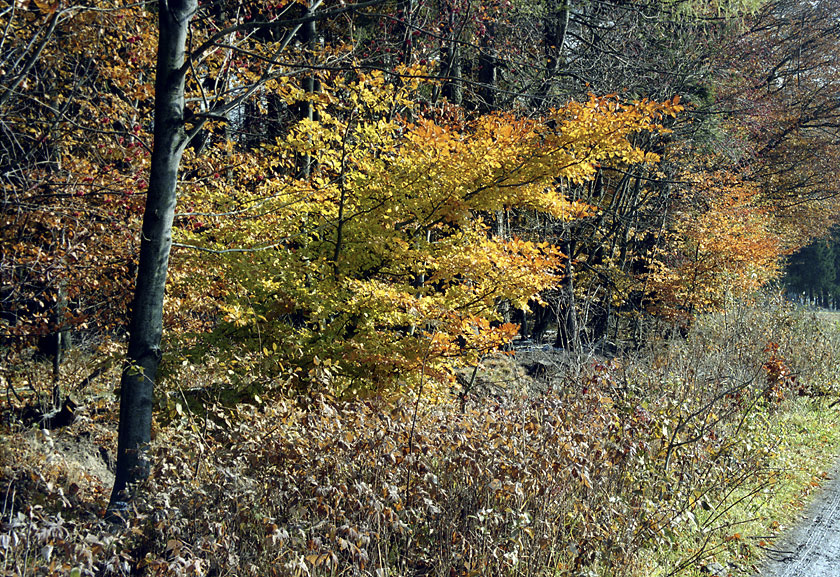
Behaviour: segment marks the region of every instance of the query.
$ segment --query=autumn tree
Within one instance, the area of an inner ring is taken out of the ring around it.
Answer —
[[[202,269],[233,281],[227,291],[226,322],[218,328],[217,342],[235,341],[282,358],[282,366],[296,369],[296,381],[302,385],[329,365],[329,386],[351,394],[411,383],[421,372],[445,380],[450,364],[473,362],[513,337],[516,329],[497,314],[497,303],[509,300],[521,307],[557,282],[562,265],[558,248],[548,243],[495,234],[488,219],[505,208],[535,211],[560,221],[578,218],[590,210],[584,203],[569,202],[556,179],[577,183],[591,179],[598,163],[613,160],[632,164],[657,160],[630,144],[630,135],[658,129],[658,120],[679,108],[647,102],[625,105],[604,98],[568,105],[540,123],[504,114],[485,115],[466,125],[449,125],[423,117],[416,97],[423,87],[405,71],[399,85],[377,72],[360,75],[353,81],[337,75],[328,81],[318,122],[301,121],[284,140],[265,149],[271,163],[287,164],[298,153],[311,154],[319,170],[310,180],[278,176],[256,183],[249,196],[236,188],[209,196],[199,190],[187,202],[204,203],[203,214],[240,214],[235,220],[217,216],[205,230],[186,232],[183,240],[211,255]],[[260,157],[250,154],[251,161],[240,160],[237,182],[252,179]],[[390,117],[396,105],[415,121]],[[240,359],[243,352],[228,346]]]
[[[2,73],[0,77],[0,108],[3,119],[0,148],[3,225],[0,229],[0,298],[3,310],[0,335],[12,362],[24,347],[47,340],[54,355],[54,376],[57,382],[62,350],[67,347],[70,330],[98,336],[124,325],[134,263],[133,248],[147,174],[148,153],[144,117],[150,106],[151,89],[147,82],[151,71],[146,45],[140,41],[151,27],[151,16],[143,7],[111,1],[86,8],[34,2],[27,7],[17,5],[3,12]],[[118,42],[126,47],[115,52],[110,48]]]
[[[748,167],[755,179],[760,181],[765,196],[779,216],[801,232],[799,243],[806,243],[812,236],[823,236],[837,214],[837,186],[838,130],[840,126],[840,88],[832,55],[840,48],[840,31],[836,18],[836,3],[828,1],[810,3],[793,0],[766,3],[748,20],[749,26],[735,38],[727,54],[739,54],[737,62],[722,56],[718,108],[728,112],[729,121],[724,125],[728,133],[727,151],[734,161]]]
[[[760,191],[756,184],[724,171],[699,170],[684,176],[684,182],[674,195],[674,214],[663,243],[650,252],[650,272],[647,288],[655,295],[650,306],[666,318],[689,325],[694,314],[722,309],[727,297],[741,297],[751,294],[779,275],[786,249],[784,229],[761,203]]]

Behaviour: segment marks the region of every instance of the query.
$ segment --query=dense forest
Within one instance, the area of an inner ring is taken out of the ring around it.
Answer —
[[[791,294],[791,298],[803,304],[835,310],[838,305],[840,294],[840,247],[838,243],[837,230],[833,229],[830,235],[817,239],[789,255],[784,274],[784,285]]]
[[[3,452],[2,567],[13,574],[538,575],[633,574],[651,551],[670,550],[661,575],[704,567],[720,551],[736,557],[749,549],[727,516],[775,480],[768,461],[784,441],[777,433],[800,399],[827,406],[835,396],[833,325],[790,308],[790,299],[832,306],[840,293],[840,249],[829,233],[840,218],[840,21],[834,0],[403,0],[244,2],[240,0],[84,1],[21,0],[0,5],[0,346],[6,439],[40,430],[32,442],[54,446],[50,431],[85,429],[110,463],[109,496],[23,450]],[[774,285],[788,287],[787,300],[767,296]]]

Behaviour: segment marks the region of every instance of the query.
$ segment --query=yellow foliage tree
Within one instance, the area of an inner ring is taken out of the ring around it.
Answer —
[[[411,380],[411,375],[428,374],[445,380],[451,358],[467,364],[512,339],[517,329],[497,315],[497,303],[508,300],[523,308],[542,291],[557,284],[562,265],[560,249],[549,244],[491,235],[487,222],[496,210],[525,207],[561,219],[574,219],[591,211],[589,206],[567,201],[560,191],[562,181],[582,182],[593,177],[599,164],[656,162],[658,157],[632,146],[632,134],[660,130],[659,119],[680,109],[676,103],[637,102],[626,106],[610,98],[591,98],[587,103],[572,103],[537,121],[500,113],[482,116],[462,126],[442,123],[423,113],[416,97],[423,88],[417,80],[395,83],[379,72],[333,77],[322,93],[310,97],[318,107],[317,120],[305,119],[272,146],[238,154],[232,176],[193,189],[186,202],[203,215],[217,214],[196,227],[182,227],[182,244],[197,246],[214,255],[201,267],[226,280],[224,314],[227,322],[216,334],[260,339],[255,348],[281,352],[284,366],[295,367],[303,382],[316,366],[329,365],[330,381],[351,392]],[[289,176],[299,156],[310,156],[314,169],[307,180]]]

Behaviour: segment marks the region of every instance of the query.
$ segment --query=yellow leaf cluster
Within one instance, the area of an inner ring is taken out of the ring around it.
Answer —
[[[476,358],[512,339],[517,330],[497,313],[500,301],[521,307],[560,281],[563,256],[557,246],[495,235],[491,225],[499,212],[523,207],[564,221],[594,214],[595,208],[565,198],[564,183],[590,180],[601,164],[624,165],[657,161],[632,144],[634,133],[662,130],[659,120],[680,110],[677,103],[620,104],[615,98],[594,98],[553,111],[544,119],[527,119],[504,113],[485,115],[456,126],[423,114],[417,103],[418,81],[394,83],[378,70],[334,78],[318,99],[318,116],[302,120],[273,146],[241,153],[224,152],[236,175],[206,183],[192,191],[189,202],[234,216],[218,219],[212,231],[192,235],[189,240],[222,251],[244,246],[270,249],[228,253],[213,262],[235,281],[228,291],[230,322],[241,330],[246,323],[261,334],[294,344],[300,366],[310,366],[315,357],[335,360],[331,378],[350,390],[408,380],[422,371],[444,377],[450,357]],[[307,155],[314,166],[308,178],[290,177],[293,159]],[[273,176],[261,179],[268,165]]]

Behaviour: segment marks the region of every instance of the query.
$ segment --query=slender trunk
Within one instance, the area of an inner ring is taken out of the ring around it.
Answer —
[[[398,19],[397,34],[400,39],[401,43],[399,59],[399,64],[409,65],[412,59],[414,28],[414,14],[416,7],[415,0],[399,0],[398,5],[399,11],[397,15]]]
[[[628,255],[632,253],[630,245],[632,236],[630,234],[634,232],[636,221],[638,214],[637,205],[638,205],[641,192],[641,175],[636,177],[632,195],[625,210],[623,212],[623,218],[630,221],[624,229],[623,235],[620,247],[619,257],[618,259],[620,270],[627,272],[630,265],[630,260]]]
[[[70,347],[70,335],[67,325],[67,304],[66,281],[62,276],[57,281],[55,302],[52,313],[52,323],[55,332],[52,336],[54,345],[52,375],[53,379],[54,395],[58,400],[54,407],[58,409],[60,402],[60,395],[59,384],[61,369],[64,357],[64,351]],[[62,229],[58,240],[62,249],[67,247],[65,231]],[[66,270],[66,264],[62,257],[60,268]]]
[[[62,402],[62,397],[60,384],[61,368],[64,357],[64,352],[69,346],[69,331],[66,327],[66,312],[67,308],[66,289],[66,284],[63,278],[58,281],[56,300],[55,306],[53,312],[53,322],[55,326],[54,340],[53,363],[52,369],[53,387],[50,411],[61,410]]]
[[[343,246],[345,215],[347,207],[347,189],[346,182],[347,152],[348,141],[352,132],[354,113],[351,113],[343,136],[342,143],[341,171],[338,179],[338,183],[340,192],[338,208],[338,213],[336,229],[336,236],[333,259],[334,274],[337,281],[340,276],[339,260]]]
[[[4,74],[0,75],[0,83],[7,86],[5,90],[0,96],[0,107],[4,106],[12,96],[19,94],[18,89],[31,70],[40,59],[41,54],[53,37],[56,28],[64,13],[64,10],[58,10],[53,13],[50,19],[48,27],[39,29],[38,33],[41,37],[37,45],[31,53],[15,79],[7,82]]]
[[[55,332],[54,336],[55,342],[55,348],[53,358],[53,385],[57,387],[60,377],[60,372],[63,361],[64,351],[68,349],[70,345],[70,334],[66,324],[67,303],[66,292],[66,284],[63,279],[58,282],[56,301],[54,311],[54,316]]]
[[[558,322],[558,331],[555,346],[563,348],[569,351],[576,351],[579,347],[579,331],[576,307],[573,256],[575,248],[574,241],[567,241],[565,247],[566,257],[564,277],[562,290],[563,294]]]
[[[443,49],[443,58],[446,66],[443,94],[451,104],[457,105],[461,105],[463,101],[462,70],[460,56],[460,49],[454,41]]]
[[[562,60],[562,54],[566,39],[570,17],[569,0],[548,0],[547,13],[543,20],[543,47],[545,66],[542,81],[533,98],[533,106],[538,109],[548,99],[555,78],[560,71]]]
[[[506,209],[500,209],[495,212],[496,228],[495,234],[497,238],[506,241],[509,239],[509,225],[507,211]],[[511,322],[511,304],[509,300],[504,299],[497,303],[497,309],[502,318],[505,323]]]
[[[550,12],[544,24],[544,48],[546,60],[545,81],[549,82],[559,71],[570,18],[569,0],[553,0]]]
[[[300,27],[298,34],[301,41],[307,48],[309,63],[314,65],[318,48],[318,42],[316,21],[312,20]],[[301,120],[316,121],[320,119],[314,103],[310,100],[306,100],[301,105],[298,115]],[[314,71],[303,78],[302,87],[307,95],[313,95],[321,91],[321,85]],[[311,155],[307,154],[300,159],[300,177],[305,180],[310,177],[314,168],[314,160]],[[311,7],[307,9],[306,17],[314,15],[315,8]]]
[[[447,24],[442,26],[441,35],[440,57],[443,80],[442,95],[452,104],[458,106],[463,103],[462,67],[459,43],[460,34],[463,23],[456,18],[454,7],[451,2],[441,2],[441,10],[447,11]]]
[[[153,390],[161,355],[163,303],[176,201],[177,176],[183,151],[187,140],[184,124],[184,73],[183,68],[189,23],[197,7],[197,0],[161,0],[159,4],[159,40],[155,87],[154,148],[151,161],[149,185],[144,216],[138,270],[131,319],[127,359],[122,375],[117,459],[114,484],[109,509],[111,519],[126,510],[130,486],[148,477],[149,471],[147,451],[151,436]]]
[[[478,91],[479,96],[478,109],[483,113],[488,113],[494,111],[497,106],[496,98],[497,92],[498,67],[499,61],[495,50],[492,45],[495,32],[495,27],[492,22],[487,24],[487,31],[481,39],[480,53],[478,59],[478,80],[480,84]]]

